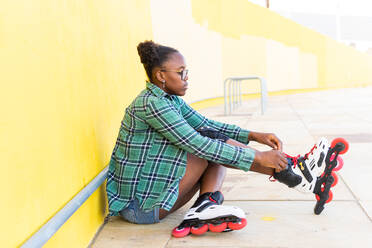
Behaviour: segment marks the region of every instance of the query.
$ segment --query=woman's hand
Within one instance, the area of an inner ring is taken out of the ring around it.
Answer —
[[[281,151],[277,150],[273,150],[262,152],[256,150],[255,155],[255,157],[252,165],[258,165],[260,166],[273,168],[278,172],[286,168],[287,166],[287,159],[283,153]]]
[[[283,151],[282,150],[282,142],[275,134],[271,133],[268,133],[252,132],[252,130],[249,134],[248,139],[250,141],[255,141],[259,143],[267,145],[271,147],[275,150]]]

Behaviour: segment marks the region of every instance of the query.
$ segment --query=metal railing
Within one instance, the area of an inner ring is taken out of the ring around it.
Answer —
[[[256,76],[244,76],[240,77],[229,77],[224,80],[224,111],[225,115],[231,115],[234,109],[235,109],[242,104],[242,96],[241,83],[245,81],[252,80],[259,80],[261,89],[261,114],[265,114],[267,103],[267,88],[266,81],[264,78]]]
[[[70,201],[55,215],[34,234],[20,247],[22,248],[38,248],[43,246],[73,214],[89,197],[99,186],[101,186],[105,179],[108,171],[108,166],[100,172],[89,184],[85,187]]]

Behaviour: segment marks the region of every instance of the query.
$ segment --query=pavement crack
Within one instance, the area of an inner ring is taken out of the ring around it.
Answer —
[[[341,175],[339,175],[339,179],[340,177],[346,187],[352,195],[355,200],[355,201],[361,209],[365,215],[366,215],[370,222],[372,222],[372,217],[370,216],[369,215],[367,211],[363,206],[359,200],[358,199],[356,195],[352,190],[350,186],[349,186]]]

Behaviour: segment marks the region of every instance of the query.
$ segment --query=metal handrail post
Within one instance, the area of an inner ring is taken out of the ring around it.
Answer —
[[[266,110],[266,105],[267,105],[266,101],[267,97],[267,89],[266,80],[264,78],[260,78],[261,88],[261,113],[264,114]]]
[[[236,82],[238,81],[234,80],[233,81],[232,85],[233,91],[233,95],[232,93],[233,97],[233,102],[232,100],[233,104],[233,112],[236,108]]]
[[[227,115],[227,85],[226,87],[228,80],[229,82],[229,78],[226,78],[224,81],[224,114]]]
[[[239,99],[238,98],[239,101],[239,106],[243,105],[242,104],[242,100],[241,85],[241,81],[238,81],[238,89],[239,95],[238,93]]]
[[[235,101],[235,110],[238,106],[238,84],[239,80],[235,80],[235,85],[234,83],[235,89],[235,99],[234,97]]]
[[[230,78],[229,85],[229,97],[230,95],[229,100],[229,114],[231,114],[233,109],[233,84],[234,81],[231,79]]]
[[[266,81],[264,78],[256,76],[249,76],[247,77],[229,77],[225,79],[224,84],[224,96],[225,104],[224,102],[225,110],[225,115],[231,114],[233,110],[236,106],[240,106],[242,103],[242,97],[241,82],[245,80],[251,80],[256,79],[260,81],[261,95],[261,114],[264,114],[266,110],[267,104],[267,86]]]

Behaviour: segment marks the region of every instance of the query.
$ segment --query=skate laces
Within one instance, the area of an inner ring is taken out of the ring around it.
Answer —
[[[293,168],[297,168],[296,167],[298,163],[299,158],[300,160],[301,155],[293,156],[287,155],[289,154],[284,153],[286,157],[291,159],[293,163]],[[310,154],[312,155],[315,149],[317,149],[317,145],[315,144],[308,153],[307,153],[303,156],[304,160],[307,160]],[[270,176],[269,179],[269,181],[274,182],[277,180],[272,176]]]
[[[291,159],[294,165],[293,169],[294,168],[296,168],[298,161],[298,160],[300,157],[300,155],[295,156],[291,156],[285,153],[283,154],[287,155],[285,156]]]
[[[285,153],[284,153],[287,157],[291,159],[294,165],[293,169],[294,167],[295,169],[298,163],[298,161],[301,156],[299,155],[295,156],[291,156]],[[304,160],[307,160],[310,154],[312,155],[315,149],[317,149],[317,145],[315,144],[308,153],[307,153],[303,156]]]
[[[311,152],[306,153],[304,157],[305,160],[308,159],[309,154],[311,154],[312,156],[314,149],[317,149],[317,145],[315,144],[310,151]]]

